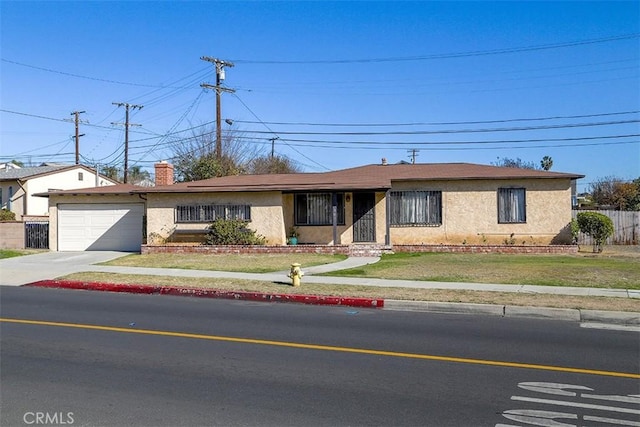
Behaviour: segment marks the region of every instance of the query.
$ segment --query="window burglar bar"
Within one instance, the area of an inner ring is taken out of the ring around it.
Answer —
[[[210,223],[218,219],[238,219],[247,221],[251,221],[250,209],[250,205],[180,205],[176,207],[176,223]]]

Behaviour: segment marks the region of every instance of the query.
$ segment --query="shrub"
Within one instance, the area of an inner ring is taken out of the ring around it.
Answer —
[[[15,213],[4,208],[0,210],[0,221],[14,221],[15,219]]]
[[[570,223],[570,230],[572,242],[572,244],[577,244],[580,230],[580,227],[577,220],[576,219],[572,219]]]
[[[257,235],[255,231],[248,228],[246,221],[235,219],[231,220],[219,219],[213,222],[208,228],[205,244],[210,245],[260,245],[265,244],[265,239],[262,235]]]
[[[577,221],[580,231],[592,237],[594,242],[593,247],[593,252],[602,253],[602,246],[606,239],[614,233],[613,221],[605,215],[595,212],[582,212],[577,214]]]

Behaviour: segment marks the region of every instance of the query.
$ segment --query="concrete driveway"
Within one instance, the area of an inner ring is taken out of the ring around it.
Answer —
[[[104,262],[127,255],[129,252],[103,251],[88,251],[84,252],[50,252],[4,259],[0,260],[0,286],[18,286],[37,281],[55,278],[60,276],[83,271],[91,271],[91,264]]]

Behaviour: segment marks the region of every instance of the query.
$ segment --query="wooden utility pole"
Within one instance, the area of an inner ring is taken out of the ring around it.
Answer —
[[[416,158],[418,155],[419,150],[415,149],[410,149],[412,150],[406,150],[410,153],[411,153],[409,157],[411,158],[412,162],[412,164],[415,164],[416,162]]]
[[[76,165],[80,163],[79,158],[80,154],[79,153],[79,139],[80,137],[86,135],[84,134],[79,134],[79,124],[80,122],[79,115],[85,113],[85,111],[75,111],[70,114],[76,117],[74,117],[75,129],[75,163]]]
[[[274,137],[269,139],[271,142],[271,158],[274,158],[275,152],[275,141],[280,138],[278,137]]]
[[[111,123],[117,125],[125,125],[125,136],[124,159],[124,165],[123,182],[126,183],[128,182],[128,142],[129,126],[142,126],[139,124],[131,124],[129,121],[129,113],[130,109],[141,109],[144,107],[140,105],[134,105],[127,103],[118,103],[114,102],[113,105],[120,107],[125,106],[125,123]]]
[[[224,67],[234,67],[233,63],[215,58],[203,56],[201,60],[213,63],[216,68],[216,85],[214,86],[203,82],[200,86],[206,89],[215,89],[216,95],[216,141],[215,154],[217,159],[220,160],[222,156],[221,120],[221,93],[223,92],[232,93],[236,91],[228,88],[220,87],[225,78],[225,74]]]

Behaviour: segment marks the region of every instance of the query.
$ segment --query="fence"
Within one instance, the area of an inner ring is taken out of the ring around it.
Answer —
[[[606,240],[606,244],[623,245],[635,245],[639,244],[640,238],[640,211],[634,211],[600,210],[594,212],[597,212],[606,215],[612,220],[614,227],[614,232],[612,236]],[[589,237],[581,232],[578,237],[578,245],[592,245],[594,241]],[[588,210],[572,210],[572,216],[575,220],[579,212],[585,212]]]
[[[49,223],[41,221],[33,222],[29,221],[24,223],[25,235],[25,248],[34,249],[49,249]]]

